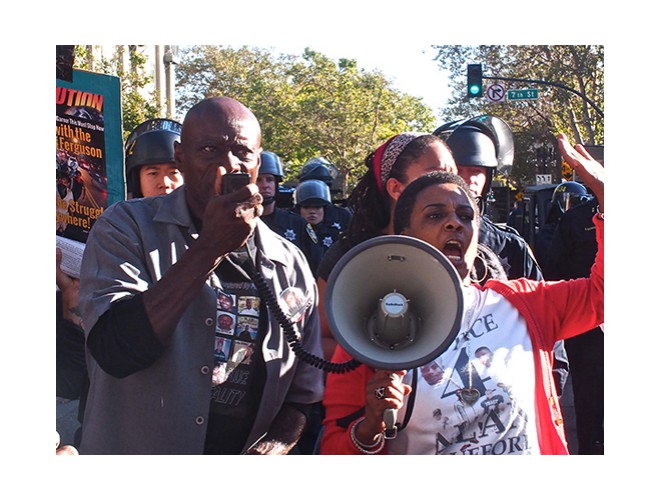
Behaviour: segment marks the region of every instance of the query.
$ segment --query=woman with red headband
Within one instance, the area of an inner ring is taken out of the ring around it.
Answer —
[[[376,236],[393,234],[392,217],[396,201],[405,187],[415,179],[425,173],[436,170],[441,170],[457,173],[457,168],[449,148],[438,136],[413,132],[406,132],[395,135],[381,145],[364,160],[368,169],[349,196],[346,205],[353,213],[351,222],[345,233],[326,253],[318,269],[319,298],[325,357],[329,359],[333,354],[336,342],[327,324],[323,308],[324,293],[327,280],[333,267],[346,252],[356,245]]]
[[[327,322],[324,309],[325,290],[328,278],[332,269],[343,255],[354,246],[368,239],[382,235],[393,234],[392,219],[395,202],[408,183],[427,172],[441,170],[457,173],[457,169],[450,150],[443,140],[436,135],[413,132],[406,132],[395,135],[381,145],[364,160],[368,169],[349,196],[346,205],[353,214],[351,221],[345,232],[325,253],[317,272],[317,281],[319,292],[319,309],[321,321],[323,347],[325,359],[331,359],[337,344]],[[319,415],[318,428],[323,415]]]

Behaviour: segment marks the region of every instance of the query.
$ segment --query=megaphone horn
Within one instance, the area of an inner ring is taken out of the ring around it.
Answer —
[[[341,258],[330,274],[326,287],[325,308],[329,325],[338,343],[356,360],[370,367],[391,371],[405,370],[424,365],[442,354],[452,343],[459,332],[463,310],[463,297],[460,278],[451,262],[432,245],[412,237],[395,235],[372,238],[354,247]],[[396,409],[386,409],[383,415],[386,440],[396,437]]]
[[[370,367],[392,371],[411,369],[426,364],[441,354],[451,345],[459,331],[463,309],[463,297],[460,278],[451,262],[438,250],[426,242],[408,236],[392,235],[373,238],[354,247],[341,258],[330,274],[326,288],[325,307],[329,325],[338,343],[356,360]]]

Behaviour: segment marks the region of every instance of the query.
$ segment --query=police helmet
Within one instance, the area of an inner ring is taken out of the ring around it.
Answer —
[[[487,115],[482,115],[472,118],[450,122],[437,128],[433,133],[445,141],[451,151],[457,166],[476,166],[486,168],[487,177],[482,196],[486,196],[490,189],[493,176],[496,171],[506,175],[510,174],[513,165],[514,149],[514,141],[513,134],[508,124],[498,117]]]
[[[167,118],[156,118],[147,120],[139,124],[129,135],[126,141],[127,148],[137,137],[149,131],[156,130],[169,130],[179,135],[181,134],[182,129],[182,125],[180,122]]]
[[[132,193],[134,197],[141,197],[139,178],[140,167],[147,165],[169,163],[175,163],[174,147],[174,143],[180,141],[180,131],[169,129],[151,129],[136,135],[131,135],[127,141],[126,145],[125,162],[127,186],[128,191]]]
[[[567,181],[560,184],[554,189],[551,201],[551,205],[556,205],[560,210],[563,213],[572,208],[588,202],[592,198],[584,185],[574,181]]]
[[[309,160],[304,164],[299,173],[298,178],[299,181],[303,181],[313,179],[321,180],[329,186],[332,184],[333,180],[331,173],[331,169],[333,166],[329,161],[322,157],[316,157]]]
[[[498,117],[487,115],[481,115],[470,119],[453,121],[439,127],[432,133],[443,139],[449,147],[457,165],[486,167],[504,174],[509,174],[513,165],[514,149],[514,141],[513,134],[508,124]]]
[[[331,199],[329,187],[325,182],[317,179],[309,179],[300,183],[295,190],[293,199],[295,206],[326,206],[331,204]]]
[[[258,171],[259,175],[266,174],[270,174],[276,177],[277,183],[282,182],[281,181],[284,176],[284,172],[283,168],[282,163],[278,155],[272,152],[268,151],[262,151],[261,156],[261,163]]]

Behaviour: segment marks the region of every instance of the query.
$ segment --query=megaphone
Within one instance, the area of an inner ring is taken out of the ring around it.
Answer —
[[[330,273],[326,287],[325,308],[329,326],[337,341],[355,360],[373,368],[394,371],[412,369],[430,362],[449,348],[459,332],[463,311],[463,296],[460,277],[454,267],[444,254],[428,243],[412,237],[400,235],[375,237],[355,246],[342,257]]]
[[[412,369],[430,362],[448,349],[459,333],[463,311],[463,296],[460,277],[451,262],[433,246],[419,239],[400,235],[375,237],[355,246],[342,257],[329,275],[326,289],[325,306],[328,323],[338,343],[356,360],[370,367],[392,371]],[[397,433],[395,409],[385,409],[383,416],[386,440],[394,438]]]

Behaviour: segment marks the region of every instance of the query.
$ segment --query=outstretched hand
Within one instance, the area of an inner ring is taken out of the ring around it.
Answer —
[[[563,158],[577,173],[580,178],[591,190],[598,199],[601,213],[604,213],[604,167],[588,153],[584,145],[578,144],[573,148],[565,134],[561,133],[558,137],[559,145]]]

